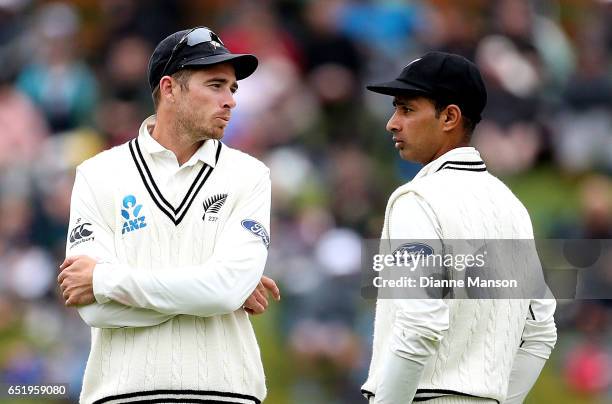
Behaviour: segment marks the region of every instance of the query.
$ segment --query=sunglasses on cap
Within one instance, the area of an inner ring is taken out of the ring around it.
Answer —
[[[183,36],[172,49],[170,56],[165,64],[160,77],[164,76],[168,67],[173,60],[176,53],[185,46],[189,46],[192,47],[204,43],[212,42],[215,47],[224,45],[219,36],[208,28],[203,26],[201,27],[196,27],[192,29]]]

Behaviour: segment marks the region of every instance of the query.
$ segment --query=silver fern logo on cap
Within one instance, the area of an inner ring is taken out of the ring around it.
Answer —
[[[203,218],[204,221],[207,214],[218,214],[220,210],[226,201],[228,194],[218,194],[210,197],[206,199],[203,203],[204,210],[204,214]],[[209,221],[216,221],[216,217],[209,216]]]

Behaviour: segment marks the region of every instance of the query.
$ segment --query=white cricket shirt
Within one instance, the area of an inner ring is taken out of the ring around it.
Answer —
[[[495,300],[393,299],[378,299],[377,304],[374,337],[374,350],[368,378],[361,390],[367,398],[373,396],[381,382],[381,370],[388,349],[399,356],[423,365],[424,369],[416,391],[415,401],[450,395],[478,397],[504,401],[514,357],[519,348],[547,359],[557,338],[553,317],[555,300],[499,299]],[[531,221],[525,208],[503,183],[488,173],[479,153],[472,147],[455,148],[423,167],[411,182],[398,188],[389,199],[386,212],[382,240],[429,240],[436,250],[448,239],[533,239]]]
[[[266,396],[264,375],[258,345],[247,314],[241,306],[259,282],[267,259],[271,192],[269,170],[261,162],[216,140],[206,140],[191,159],[180,167],[173,153],[160,146],[150,135],[148,127],[154,123],[154,116],[142,123],[137,139],[99,154],[78,167],[72,196],[70,226],[66,252],[67,256],[85,254],[98,260],[94,273],[94,292],[97,303],[78,308],[79,314],[92,329],[92,345],[85,373],[81,399],[83,403],[108,403],[177,400],[227,401],[241,403],[260,403]]]

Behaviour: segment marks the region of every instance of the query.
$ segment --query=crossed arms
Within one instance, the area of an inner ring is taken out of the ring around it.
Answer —
[[[61,264],[58,280],[66,306],[77,306],[80,315],[87,324],[93,327],[105,328],[153,326],[162,323],[179,314],[186,314],[204,317],[230,313],[243,307],[250,314],[259,314],[267,308],[267,290],[271,291],[276,301],[281,297],[273,280],[262,276],[267,256],[267,249],[261,239],[241,227],[240,221],[247,218],[257,220],[265,226],[269,225],[270,199],[270,181],[268,175],[262,176],[255,185],[244,190],[222,230],[212,255],[201,264],[181,267],[146,269],[134,267],[118,262],[113,231],[107,223],[113,223],[114,213],[112,203],[98,200],[82,171],[78,168],[71,203],[71,229],[80,219],[90,224],[89,228],[93,233],[93,239],[77,244],[67,243],[67,259]]]

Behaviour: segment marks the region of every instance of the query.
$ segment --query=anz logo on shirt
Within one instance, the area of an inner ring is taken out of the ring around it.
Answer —
[[[145,215],[141,215],[142,206],[141,204],[137,204],[135,196],[131,195],[128,195],[123,198],[122,204],[121,215],[125,220],[122,227],[122,234],[140,229],[146,227]]]

